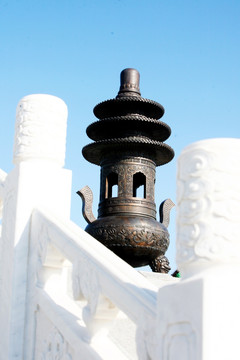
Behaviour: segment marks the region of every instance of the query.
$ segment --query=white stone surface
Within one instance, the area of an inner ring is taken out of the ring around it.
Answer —
[[[17,106],[15,129],[14,154],[13,160],[14,164],[31,159],[35,159],[50,160],[63,167],[65,160],[66,134],[67,126],[67,119],[68,113],[66,104],[59,98],[51,95],[43,94],[35,94],[24,97]]]
[[[179,282],[179,278],[174,277],[168,274],[156,273],[155,272],[139,271],[140,275],[141,274],[147,279],[154,285],[159,289],[160,288],[166,285],[169,285],[174,283]]]
[[[178,164],[177,207],[177,262],[182,278],[178,283],[162,287],[158,294],[157,337],[159,341],[157,347],[157,359],[180,360],[213,360],[240,359],[239,335],[240,329],[240,290],[238,276],[240,269],[240,242],[239,238],[240,220],[240,139],[211,139],[195,143],[185,148],[179,158]]]
[[[204,357],[202,349],[203,331],[203,303],[202,299],[203,291],[203,284],[201,279],[193,280],[184,281],[180,280],[178,283],[163,287],[159,290],[158,299],[158,313],[156,326],[157,330],[156,359],[179,360],[206,360],[211,358]]]
[[[62,334],[50,320],[44,315],[40,309],[37,312],[37,316],[36,339],[37,341],[35,349],[34,360],[46,360],[51,359],[66,360],[70,360],[74,359],[74,351],[68,343]]]
[[[240,311],[239,307],[240,297],[240,290],[238,276],[240,270],[240,266],[236,264],[232,265],[224,264],[220,267],[219,263],[216,267],[213,266],[202,271],[197,275],[191,276],[175,284],[161,288],[158,295],[157,336],[158,341],[157,348],[157,359],[182,360],[210,360],[214,359],[223,360],[240,358],[239,338],[240,324]]]
[[[23,359],[24,337],[27,302],[29,241],[30,221],[33,209],[38,206],[44,206],[68,219],[70,215],[71,183],[71,172],[60,168],[64,161],[64,153],[66,138],[66,106],[60,99],[46,95],[32,95],[23,99],[19,104],[21,110],[17,109],[14,162],[16,166],[4,181],[2,229],[0,264],[0,316],[1,320],[0,325],[1,342],[0,347],[0,354],[4,354],[4,359]],[[56,123],[57,113],[60,118],[59,135],[54,136],[53,129],[58,127]],[[48,125],[51,133],[46,133]],[[55,123],[52,127],[51,120]],[[48,115],[47,108],[51,112]],[[60,108],[55,107],[59,104]]]
[[[240,243],[239,239],[240,229],[240,139],[226,139],[214,139],[199,141],[185,148],[178,159],[177,188],[177,263],[182,275],[188,275],[217,263],[240,262]]]

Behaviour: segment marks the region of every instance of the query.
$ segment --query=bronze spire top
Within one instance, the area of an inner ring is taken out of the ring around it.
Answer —
[[[120,89],[118,93],[117,98],[123,96],[141,96],[139,85],[140,77],[139,73],[136,69],[128,68],[122,71],[120,75]]]

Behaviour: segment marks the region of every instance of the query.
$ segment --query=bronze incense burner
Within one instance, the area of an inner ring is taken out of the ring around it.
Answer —
[[[124,69],[121,74],[121,83],[119,92],[116,98],[102,102],[94,107],[94,114],[99,120],[88,126],[87,134],[94,142],[84,147],[82,151],[84,158],[90,162],[101,167],[100,200],[98,208],[98,216],[96,220],[92,212],[92,193],[88,185],[78,192],[83,201],[83,215],[88,224],[85,230],[95,238],[131,265],[135,267],[150,265],[153,271],[166,272],[170,270],[169,263],[164,255],[169,245],[169,235],[167,228],[169,221],[169,212],[174,205],[171,200],[165,200],[160,207],[160,222],[156,221],[156,207],[154,198],[156,166],[163,165],[171,161],[174,155],[174,150],[163,142],[170,136],[171,130],[169,126],[159,120],[164,115],[164,108],[159,103],[141,97],[139,86],[139,72],[134,69]]]

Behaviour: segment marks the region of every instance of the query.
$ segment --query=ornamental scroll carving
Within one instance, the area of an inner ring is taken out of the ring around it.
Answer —
[[[141,360],[145,360],[154,359],[155,357],[155,350],[158,343],[158,342],[156,334],[156,324],[155,320],[151,317],[144,311],[141,315],[137,329],[136,334],[137,348],[138,358]]]
[[[73,360],[74,356],[74,352],[72,347],[69,342],[65,337],[62,331],[52,323],[52,322],[48,317],[46,312],[44,312],[42,308],[38,306],[36,313],[36,328],[34,331],[35,335],[35,350],[33,358],[35,360]]]
[[[81,198],[83,202],[83,207],[82,209],[83,215],[85,219],[88,223],[90,223],[96,220],[96,219],[93,214],[92,210],[93,198],[93,194],[91,190],[88,186],[85,186],[85,187],[78,191],[77,192],[77,193]]]
[[[39,357],[39,360],[72,360],[72,357],[68,350],[69,345],[68,344],[60,332],[54,327],[51,332],[50,331],[47,337],[47,338],[43,340],[42,347],[43,349]]]
[[[178,323],[169,324],[166,329],[165,333],[162,338],[161,351],[162,359],[166,359],[173,360],[179,357],[179,349],[181,349],[181,358],[185,360],[191,360],[196,358],[196,354],[197,334],[193,327],[191,323],[187,322],[176,322]]]
[[[187,147],[180,156],[178,162],[177,197],[177,262],[180,267],[203,258],[205,262],[221,261],[226,262],[234,260],[240,261],[240,244],[239,240],[240,226],[240,139],[213,139],[198,142]]]
[[[65,258],[64,256],[52,243],[48,225],[43,223],[35,230],[37,235],[36,240],[34,246],[37,250],[34,256],[35,273],[35,277],[34,281],[38,287],[44,287],[52,275],[60,273],[63,269]]]
[[[61,334],[57,331],[55,330],[51,337],[46,344],[46,348],[45,352],[42,353],[41,360],[72,360],[72,356],[71,355],[66,353],[66,343],[64,339]]]
[[[107,321],[111,325],[111,321],[117,316],[118,310],[115,306],[102,292],[100,284],[99,276],[96,270],[94,268],[89,258],[82,256],[80,260],[75,262],[73,266],[72,278],[73,294],[75,300],[87,300],[87,304],[83,310],[83,319],[90,332],[95,333],[102,325],[106,326]]]
[[[80,260],[73,263],[72,283],[73,289],[73,295],[75,300],[81,300],[86,299],[88,303],[88,309],[91,315],[94,315],[96,312],[100,291],[100,286],[98,276],[96,272],[92,270],[91,262],[87,258],[83,256]]]
[[[15,134],[14,149],[14,163],[16,164],[22,161],[32,159],[45,159],[53,161],[63,167],[65,159],[66,130],[67,122],[67,106],[62,100],[54,96],[42,94],[37,95],[30,95],[23,98],[18,104],[16,112]]]

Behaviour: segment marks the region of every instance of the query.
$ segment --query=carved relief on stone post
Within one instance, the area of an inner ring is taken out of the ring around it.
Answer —
[[[206,267],[218,262],[240,262],[240,244],[239,240],[240,226],[240,139],[212,139],[198,142],[191,145],[184,149],[178,160],[177,201],[177,260],[179,268],[186,272],[186,268],[191,267]]]
[[[51,322],[45,315],[41,309],[38,309],[37,314],[36,342],[36,349],[34,359],[39,360],[71,360],[74,358],[73,355],[74,354],[73,350],[69,344],[61,333]]]
[[[141,317],[138,325],[136,334],[137,350],[138,357],[140,360],[144,360],[153,359],[155,358],[156,347],[158,342],[156,335],[156,320],[144,311],[144,312]]]
[[[25,160],[34,159],[39,159],[50,160],[62,166],[64,165],[65,155],[67,116],[68,113],[66,104],[61,99],[54,96],[43,94],[35,94],[24,97],[18,104],[16,112],[15,134],[14,149],[14,156],[13,160],[15,164]]]
[[[162,355],[163,359],[167,359],[172,360],[176,359],[176,354],[180,352],[180,358],[186,360],[190,360],[194,359],[195,355],[196,348],[197,336],[195,331],[192,327],[191,323],[187,322],[178,322],[180,323],[169,324],[166,329],[166,332],[163,337]]]

